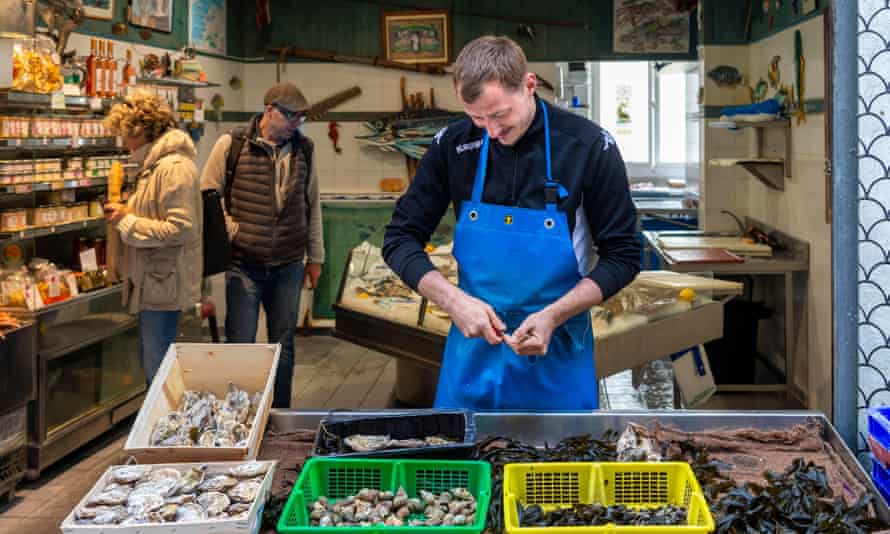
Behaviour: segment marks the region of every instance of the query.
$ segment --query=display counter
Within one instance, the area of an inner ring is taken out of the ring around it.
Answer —
[[[352,251],[346,263],[337,300],[334,336],[398,358],[395,394],[398,401],[411,406],[424,407],[432,405],[446,337],[452,323],[448,314],[404,284],[383,260],[380,249],[364,242]],[[602,378],[664,358],[694,346],[723,336],[723,304],[742,290],[742,284],[702,276],[650,270],[640,274],[634,282],[603,304],[591,310],[595,342],[595,354],[598,377]],[[432,262],[451,283],[458,284],[457,262],[451,254],[451,244],[428,249]]]

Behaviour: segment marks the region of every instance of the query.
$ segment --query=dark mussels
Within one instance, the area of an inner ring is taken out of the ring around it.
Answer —
[[[595,526],[611,524],[627,526],[661,526],[684,525],[687,521],[687,508],[669,505],[652,508],[630,508],[623,505],[606,506],[599,504],[577,504],[572,507],[558,508],[545,513],[538,504],[524,508],[519,505],[519,519],[521,527]]]

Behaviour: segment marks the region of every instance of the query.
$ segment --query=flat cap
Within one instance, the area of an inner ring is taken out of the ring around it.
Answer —
[[[280,83],[271,87],[266,93],[264,97],[264,105],[276,104],[292,112],[302,112],[308,110],[309,106],[308,102],[300,90],[293,83]]]

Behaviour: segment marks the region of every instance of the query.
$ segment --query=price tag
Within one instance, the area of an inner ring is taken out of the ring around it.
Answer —
[[[77,284],[76,277],[73,273],[69,273],[65,275],[65,282],[68,287],[71,297],[75,297],[79,295],[79,290]]]
[[[88,98],[89,109],[92,111],[102,111],[103,107],[103,103],[101,98],[96,97]]]
[[[58,276],[50,276],[48,283],[48,296],[51,298],[57,298],[61,295],[61,290]]]
[[[63,91],[56,91],[51,94],[50,106],[52,110],[65,110],[66,108],[65,95]]]
[[[196,122],[204,122],[205,118],[204,117],[204,110],[202,109],[197,109],[194,111],[194,115],[193,120]]]
[[[98,266],[96,252],[95,248],[91,248],[79,253],[80,258],[80,262],[81,270],[85,272],[98,271]]]

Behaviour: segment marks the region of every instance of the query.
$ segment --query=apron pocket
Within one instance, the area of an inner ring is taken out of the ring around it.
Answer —
[[[585,346],[586,337],[590,335],[590,331],[591,325],[588,312],[584,312],[571,318],[565,323],[554,331],[551,342],[551,348],[556,341],[560,343],[562,349],[571,353],[577,353],[583,351]]]
[[[175,271],[175,259],[163,259],[150,262],[144,277],[142,291],[142,301],[144,304],[157,306],[172,306],[177,304],[178,300],[178,277]]]

